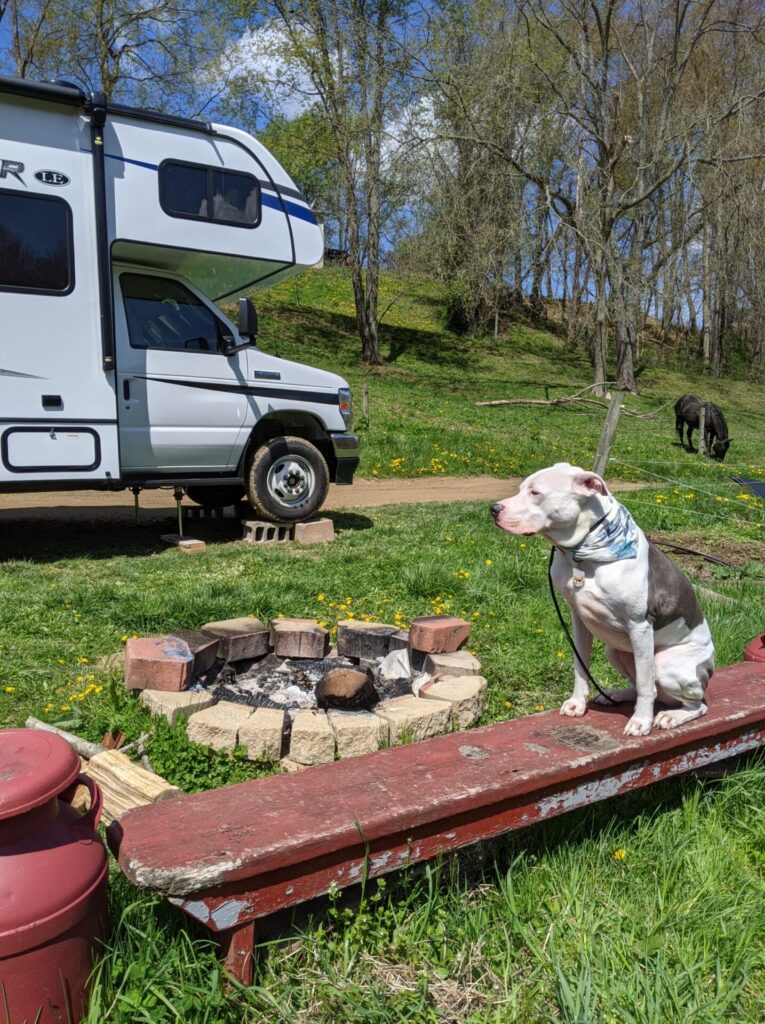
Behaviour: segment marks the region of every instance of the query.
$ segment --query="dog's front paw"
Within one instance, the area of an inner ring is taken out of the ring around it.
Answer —
[[[650,734],[652,726],[652,721],[650,717],[644,718],[634,715],[629,720],[624,729],[624,735],[629,736],[645,736]]]
[[[566,700],[560,708],[560,715],[570,717],[581,717],[585,715],[587,706],[587,701],[583,698],[575,698],[573,697]]]

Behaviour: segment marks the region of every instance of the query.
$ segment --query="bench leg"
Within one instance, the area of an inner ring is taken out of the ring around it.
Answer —
[[[255,922],[251,921],[239,927],[219,933],[218,938],[220,944],[224,970],[244,985],[248,986],[252,984],[253,976],[253,964],[255,933]]]

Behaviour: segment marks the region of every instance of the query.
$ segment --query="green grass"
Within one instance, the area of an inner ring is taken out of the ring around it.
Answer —
[[[459,337],[444,329],[443,297],[433,282],[382,275],[380,308],[386,310],[381,333],[384,369],[361,367],[349,279],[345,270],[325,269],[303,275],[258,297],[261,325],[260,346],[266,351],[338,372],[350,381],[355,396],[356,426],[363,440],[361,476],[473,475],[522,476],[556,459],[591,466],[605,413],[593,405],[551,409],[531,406],[477,407],[474,402],[493,399],[558,397],[573,394],[592,383],[592,368],[583,353],[569,353],[563,339],[520,321],[499,339]],[[765,384],[745,380],[702,378],[695,367],[683,372],[658,364],[659,352],[649,344],[644,354],[645,367],[639,378],[640,398],[627,397],[626,408],[634,412],[659,414],[655,420],[638,420],[624,416],[612,454],[611,476],[629,479],[668,479],[703,483],[726,471],[746,476],[765,467]],[[689,390],[718,403],[725,412],[733,440],[723,471],[677,447],[672,404]],[[369,387],[370,416],[367,424],[361,414],[362,385]]]
[[[765,1017],[765,817],[765,765],[759,763],[717,784],[686,778],[570,815],[370,887],[359,903],[336,897],[268,937],[253,988],[226,990],[208,938],[160,900],[138,893],[113,869],[111,948],[96,978],[89,1022],[211,1024],[393,1022],[632,1024],[673,1022],[759,1024]],[[132,738],[151,724],[137,700],[125,693],[119,674],[95,664],[133,634],[152,635],[240,614],[313,616],[331,625],[350,614],[406,624],[416,615],[439,610],[465,615],[474,623],[469,647],[481,659],[490,687],[485,723],[556,707],[570,688],[571,656],[548,599],[545,544],[502,534],[494,528],[484,504],[397,507],[333,514],[338,537],[332,546],[257,548],[232,543],[235,523],[209,522],[206,553],[189,557],[161,545],[158,525],[117,530],[112,524],[4,526],[0,539],[0,722],[19,726],[28,714],[63,723],[92,740],[117,727]],[[501,342],[460,340],[441,330],[438,292],[427,285],[392,307],[385,345],[399,345],[389,366],[374,373],[359,368],[344,276],[334,272],[310,275],[261,298],[266,348],[345,373],[357,388],[368,379],[373,408],[365,434],[365,466],[382,477],[438,456],[448,474],[525,472],[560,457],[590,465],[603,413],[527,408],[477,410],[474,399],[507,395],[573,392],[588,382],[588,366],[563,352],[557,339],[522,326]],[[717,644],[718,664],[739,660],[746,642],[762,629],[763,506],[726,478],[726,471],[673,447],[673,415],[666,409],[657,420],[621,420],[614,468],[660,486],[621,496],[647,532],[729,558],[733,569],[681,557],[696,583],[733,603],[700,596]],[[648,369],[642,377],[646,395],[632,407],[653,408],[689,389],[716,397],[727,411],[738,457],[753,475],[765,465],[762,388],[736,381],[701,381]],[[190,792],[268,773],[276,768],[189,745],[183,725],[173,729],[155,721],[148,750],[158,772]],[[597,644],[593,670],[605,683],[614,678]],[[459,457],[432,455],[434,443]]]

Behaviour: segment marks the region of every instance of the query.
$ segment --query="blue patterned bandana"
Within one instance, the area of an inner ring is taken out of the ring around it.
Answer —
[[[610,562],[637,557],[638,527],[630,513],[625,507],[614,501],[612,507],[601,522],[585,537],[580,545],[573,549],[566,549],[575,561]]]

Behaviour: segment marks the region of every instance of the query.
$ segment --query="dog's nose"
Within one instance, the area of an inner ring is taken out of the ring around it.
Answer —
[[[497,503],[492,506],[490,510],[492,515],[496,519],[501,513],[503,508],[502,503]]]

